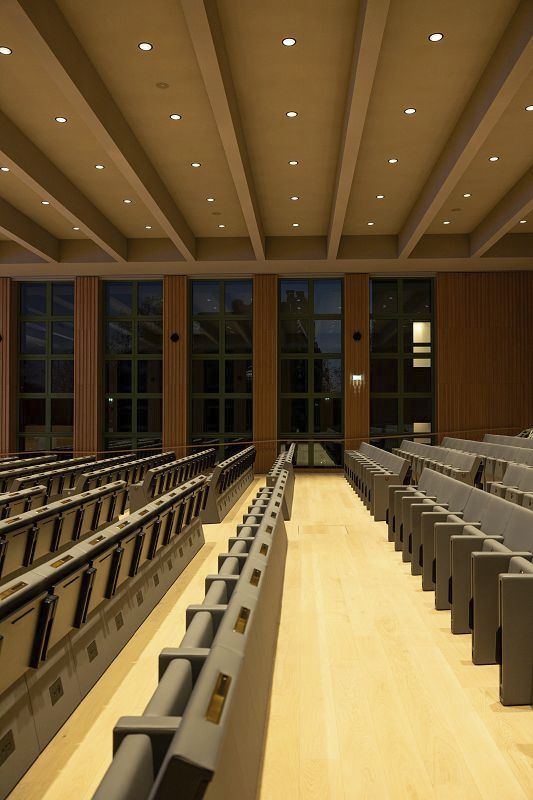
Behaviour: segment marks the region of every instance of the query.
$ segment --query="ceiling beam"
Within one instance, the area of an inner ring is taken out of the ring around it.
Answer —
[[[529,0],[521,0],[503,35],[465,107],[441,154],[431,170],[429,177],[408,216],[399,235],[399,258],[409,256],[459,181],[533,67],[533,3]]]
[[[354,48],[337,171],[330,219],[327,252],[328,258],[336,258],[341,239],[366,117],[389,10],[390,0],[361,0],[356,30]]]
[[[3,0],[3,4],[16,12],[17,22],[27,41],[39,58],[42,64],[98,140],[110,158],[186,260],[195,260],[195,238],[174,200],[142,147],[56,3],[52,0]]]
[[[19,244],[47,262],[59,261],[59,240],[5,200],[0,197],[0,232],[11,240]]]
[[[234,183],[255,255],[258,260],[265,260],[265,242],[258,202],[256,194],[232,77],[215,0],[182,0],[182,5],[195,53],[215,119],[228,164]]]
[[[493,209],[478,225],[470,235],[470,257],[479,257],[483,255],[502,237],[533,209],[533,167],[531,167],[500,201]]]

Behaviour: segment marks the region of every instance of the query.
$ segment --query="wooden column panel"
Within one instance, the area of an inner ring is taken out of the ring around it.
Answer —
[[[442,436],[449,434],[463,438],[482,439],[485,431],[512,435],[533,424],[533,272],[525,272],[455,273],[438,273],[436,279],[436,319],[437,345],[436,349],[437,429]]]
[[[278,284],[276,275],[255,275],[253,279],[253,438],[257,449],[256,472],[267,472],[277,456],[278,361]]]
[[[186,454],[188,423],[188,407],[189,387],[187,363],[188,359],[189,316],[188,309],[188,290],[187,277],[179,275],[168,275],[164,277],[163,292],[163,446],[176,452],[178,458]],[[179,338],[176,342],[170,338],[174,334],[178,334]]]
[[[0,429],[0,454],[6,454],[17,450],[15,439],[16,413],[16,357],[17,353],[16,342],[17,338],[16,325],[16,300],[15,283],[9,278],[3,276],[0,280]]]
[[[75,277],[74,359],[74,450],[75,454],[96,453],[101,449],[103,396],[102,391],[102,324],[100,294],[100,278],[93,276]]]
[[[369,435],[370,354],[369,295],[369,274],[346,274],[344,282],[344,432],[346,449],[357,449],[362,440],[368,439]],[[352,383],[352,375],[363,375],[362,384],[356,388]],[[352,336],[358,331],[361,335],[361,339],[357,341]]]

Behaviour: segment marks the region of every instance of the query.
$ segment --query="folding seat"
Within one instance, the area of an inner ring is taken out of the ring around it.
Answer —
[[[528,560],[518,557],[513,557],[510,562],[508,573],[499,575],[499,634],[500,646],[498,656],[500,667],[500,700],[503,705],[533,705],[533,566]]]
[[[93,796],[93,800],[147,800],[153,784],[154,778],[152,747],[149,736],[141,734],[130,734],[123,738],[120,746],[114,755],[112,763]]]
[[[7,518],[18,515],[39,507],[43,504],[45,497],[45,488],[41,486],[37,486],[17,492],[11,492],[4,494],[0,494],[0,521]]]
[[[389,486],[389,520],[392,512],[392,523],[389,529],[389,540],[394,541],[396,550],[402,550],[404,529],[403,525],[404,521],[403,516],[411,503],[421,502],[420,498],[426,498],[430,500],[436,500],[435,490],[438,485],[438,473],[430,469],[425,469],[422,474],[418,484],[409,486],[395,485]],[[393,532],[391,537],[391,528]]]
[[[502,481],[497,482],[495,481],[488,483],[486,487],[491,493],[503,498],[506,498],[508,488],[509,489],[517,489],[524,468],[520,465],[516,464],[510,464],[507,469],[503,477]]]
[[[521,472],[521,476],[516,487],[508,487],[505,494],[505,499],[520,505],[530,506],[526,499],[528,495],[533,492],[533,468],[521,465],[520,468]]]

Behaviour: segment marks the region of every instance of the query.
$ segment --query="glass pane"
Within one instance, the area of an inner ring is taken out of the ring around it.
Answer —
[[[308,351],[308,321],[296,319],[285,319],[281,320],[280,335],[280,340],[281,352],[286,353],[302,353]]]
[[[251,433],[252,429],[252,403],[251,399],[225,399],[225,431],[229,433]]]
[[[43,436],[27,436],[18,438],[18,448],[20,452],[24,452],[49,450],[50,444],[49,437]]]
[[[341,352],[342,342],[342,329],[340,320],[316,320],[314,324],[315,328],[314,351],[321,353],[334,353]]]
[[[107,451],[118,452],[128,452],[134,450],[135,446],[131,438],[107,438],[105,441],[105,448]]]
[[[53,359],[51,363],[51,392],[60,394],[65,393],[73,393],[73,387],[74,363],[72,359],[64,360]]]
[[[203,359],[201,360],[193,360],[191,364],[192,380],[192,389],[193,393],[218,393],[220,388],[219,373],[219,360]]]
[[[341,398],[314,398],[314,433],[340,433],[342,425],[342,402]]]
[[[232,281],[225,281],[225,309],[226,313],[237,314],[247,314],[251,313],[252,307],[252,281]]]
[[[226,353],[252,353],[252,320],[233,320],[225,323],[225,349]]]
[[[44,398],[40,399],[30,398],[21,398],[19,401],[19,430],[25,432],[38,433],[45,432],[46,428],[46,401]]]
[[[130,393],[132,390],[132,362],[128,360],[113,360],[105,362],[105,389],[106,393]]]
[[[305,359],[281,359],[281,393],[303,393],[308,391],[308,361]]]
[[[130,354],[132,351],[132,323],[128,321],[106,322],[105,339],[106,352],[112,354]]]
[[[203,399],[199,398],[195,398],[192,407],[192,431],[195,433],[215,433],[219,431],[219,399],[212,398]]]
[[[74,350],[74,331],[73,322],[52,322],[52,354],[73,354]]]
[[[139,360],[137,363],[138,372],[137,389],[138,393],[144,393],[157,394],[162,392],[162,360]],[[150,430],[155,430],[152,427]],[[158,427],[156,430],[161,430]]]
[[[68,432],[72,431],[73,423],[73,398],[51,398],[51,429],[53,433]]]
[[[70,457],[72,449],[73,442],[72,441],[72,436],[65,435],[67,436],[53,436],[51,440],[51,449],[56,452],[61,453],[65,453],[66,457]]]
[[[306,467],[310,464],[309,453],[309,445],[306,443],[298,443],[296,447],[296,466]]]
[[[431,309],[431,281],[426,279],[420,280],[403,280],[403,311],[406,313],[422,313],[427,314]]]
[[[422,398],[404,398],[404,430],[412,432],[417,424],[424,423],[431,423],[432,419],[432,397],[424,397]]]
[[[23,322],[20,327],[20,352],[26,354],[44,354],[46,351],[46,324],[43,322]]]
[[[131,316],[133,308],[132,303],[133,284],[128,281],[104,282],[105,304],[105,313],[109,316]]]
[[[192,287],[192,315],[208,313],[219,313],[220,283],[217,281],[194,281]]]
[[[373,352],[394,353],[398,352],[398,324],[397,320],[371,320],[371,349]]]
[[[388,433],[393,434],[397,432],[398,420],[398,402],[397,398],[371,398],[370,405],[371,429],[371,434],[380,433]]]
[[[404,323],[403,328],[403,345],[404,353],[410,354],[413,353],[431,353],[431,323],[428,321],[414,321]]]
[[[128,432],[132,430],[132,400],[128,398],[107,398],[105,405],[105,431],[110,433],[119,432]]]
[[[73,316],[74,312],[74,285],[70,282],[52,283],[52,314],[56,316]]]
[[[233,393],[252,393],[252,361],[248,359],[225,360],[225,391]]]
[[[339,279],[319,279],[314,281],[314,314],[342,314],[342,281]]]
[[[382,313],[389,313],[387,314],[397,313],[398,309],[398,285],[396,280],[385,281],[377,280],[371,280],[371,314],[376,315]]]
[[[319,393],[334,392],[342,392],[342,361],[339,359],[315,359],[314,364],[314,391]]]
[[[162,295],[163,291],[162,281],[143,281],[138,283],[138,315],[162,316],[162,311],[163,299]]]
[[[192,353],[204,353],[206,354],[219,352],[219,325],[218,321],[214,322],[193,320],[192,340]]]
[[[46,391],[46,380],[45,376],[46,362],[41,360],[21,360],[19,368],[19,391],[22,393],[38,393]]]
[[[292,314],[307,313],[309,309],[309,295],[308,280],[302,279],[296,280],[280,280],[281,304],[281,314]]]
[[[306,398],[282,398],[280,405],[280,430],[285,433],[306,433],[308,430],[308,402]]]
[[[372,359],[370,367],[371,369],[371,380],[370,391],[378,393],[385,392],[398,392],[398,359]]]
[[[404,359],[404,392],[409,393],[430,393],[432,388],[431,383],[431,367],[429,359]]]
[[[323,441],[325,442],[318,442],[313,444],[313,465],[317,467],[332,467],[342,465],[342,445],[339,443]]]
[[[42,315],[46,313],[46,283],[37,283],[29,282],[27,283],[22,283],[20,289],[20,311],[22,316],[31,316]]]
[[[137,432],[157,432],[162,430],[162,398],[146,398],[137,400]]]
[[[162,352],[162,321],[147,321],[143,322],[139,322],[137,326],[137,352],[144,354],[158,354]]]

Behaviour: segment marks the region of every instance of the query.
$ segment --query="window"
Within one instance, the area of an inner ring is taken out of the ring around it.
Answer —
[[[104,437],[106,450],[152,449],[160,447],[162,443],[162,281],[108,281],[103,286],[104,324]]]
[[[191,396],[190,421],[190,441],[194,444],[221,444],[221,457],[236,451],[230,443],[252,439],[252,279],[241,280],[191,280],[191,322],[190,353]]]
[[[24,282],[19,284],[18,390],[18,450],[23,451],[50,450],[67,452],[72,450],[73,425],[74,337],[74,283],[66,282]]]
[[[280,279],[279,351],[279,436],[290,441],[309,440],[313,442],[302,441],[297,447],[296,462],[298,466],[323,467],[340,465],[342,461],[342,446],[339,441],[343,434],[343,390],[342,279],[301,279]]]
[[[391,450],[403,436],[417,434],[416,440],[430,442],[433,422],[434,406],[434,374],[432,348],[433,340],[433,281],[428,278],[387,279],[371,280],[371,358],[370,403],[371,435],[375,437],[383,436],[381,445]]]

